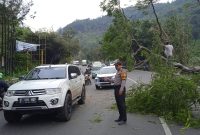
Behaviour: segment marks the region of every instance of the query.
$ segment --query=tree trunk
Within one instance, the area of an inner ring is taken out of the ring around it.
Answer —
[[[150,0],[150,3],[153,9],[153,12],[156,18],[156,21],[158,25],[160,33],[159,36],[162,42],[163,42],[164,44],[165,40],[169,40],[167,35],[163,30],[161,25],[159,21],[159,19],[154,6],[153,1],[154,0]],[[163,36],[163,31],[165,35],[165,38],[168,38],[166,39],[164,39]]]
[[[199,66],[197,67],[188,67],[184,65],[183,65],[180,63],[173,63],[174,67],[180,68],[181,70],[181,72],[192,73],[196,73],[200,72],[200,67]]]

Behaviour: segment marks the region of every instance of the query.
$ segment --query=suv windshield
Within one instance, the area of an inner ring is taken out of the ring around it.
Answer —
[[[46,79],[62,79],[66,77],[66,69],[63,67],[46,67],[44,68],[36,68],[31,71],[26,77],[25,80],[31,80]]]

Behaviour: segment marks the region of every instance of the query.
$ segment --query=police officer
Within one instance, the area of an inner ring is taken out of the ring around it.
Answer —
[[[114,82],[114,93],[117,106],[119,114],[118,120],[117,118],[115,121],[116,123],[117,121],[119,126],[120,125],[126,124],[127,118],[126,110],[125,99],[126,90],[125,86],[127,77],[127,71],[122,68],[122,64],[119,60],[114,63],[114,64],[117,71],[116,76],[115,74],[115,78],[116,79],[112,80],[108,78],[104,78],[104,81],[107,81]]]
[[[118,122],[119,125],[122,125],[126,123],[127,119],[126,109],[125,100],[126,89],[125,87],[127,76],[127,72],[122,67],[122,63],[119,61],[118,61],[114,64],[117,71],[116,76],[115,74],[114,85],[114,93],[117,106],[119,114],[119,118],[114,122]]]

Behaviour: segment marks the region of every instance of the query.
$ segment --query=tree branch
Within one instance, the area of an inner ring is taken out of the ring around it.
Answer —
[[[164,60],[166,61],[167,60],[164,56],[153,53],[152,52],[151,50],[141,45],[134,39],[131,40],[134,41],[139,48],[134,52],[133,51],[133,56],[136,56],[140,51],[144,50],[150,54],[152,54],[156,56],[158,56]]]
[[[200,72],[200,67],[188,67],[184,65],[183,65],[180,63],[173,63],[174,67],[180,68],[182,71],[183,72],[191,73],[195,73]]]
[[[168,36],[164,31],[162,28],[158,18],[158,16],[155,9],[153,2],[153,0],[149,0],[151,5],[153,9],[153,12],[156,18],[156,21],[158,25],[160,33],[159,36],[162,42],[164,43],[165,40],[163,38],[163,31],[165,35],[165,36],[167,39],[167,41],[168,39],[169,41]]]

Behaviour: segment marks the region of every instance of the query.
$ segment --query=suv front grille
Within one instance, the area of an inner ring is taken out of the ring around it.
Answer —
[[[46,93],[45,89],[36,89],[34,90],[19,90],[15,91],[14,96],[32,96],[41,95],[45,95]]]
[[[104,77],[100,77],[99,80],[101,82],[107,82],[109,81],[104,81]],[[111,79],[113,78],[111,77],[105,77]]]
[[[36,95],[42,95],[46,94],[46,90],[42,89],[37,89],[39,90],[32,90],[33,94]]]

